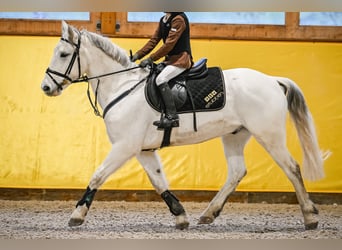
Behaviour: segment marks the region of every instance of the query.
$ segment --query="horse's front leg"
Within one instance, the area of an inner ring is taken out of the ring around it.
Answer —
[[[142,151],[137,157],[137,158],[142,165],[148,176],[157,193],[161,195],[162,198],[166,203],[169,208],[171,213],[176,216],[176,228],[182,230],[188,228],[189,222],[185,211],[183,207],[175,195],[169,191],[168,183],[165,177],[162,164],[158,154],[155,152],[146,151]]]
[[[128,160],[135,154],[129,150],[124,144],[118,144],[113,145],[110,152],[104,161],[99,167],[93,175],[85,192],[82,198],[77,202],[76,207],[72,214],[68,224],[70,226],[77,226],[82,225],[84,221],[94,198],[96,192],[101,185],[105,182],[108,177],[112,174]]]

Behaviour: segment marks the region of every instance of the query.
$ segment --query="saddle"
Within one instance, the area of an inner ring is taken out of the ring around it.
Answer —
[[[225,88],[221,69],[217,67],[208,68],[206,64],[208,59],[202,58],[192,66],[193,67],[172,79],[168,83],[172,92],[177,112],[178,113],[193,113],[193,123],[194,131],[197,132],[197,125],[196,112],[211,111],[216,111],[222,109],[225,104]],[[164,104],[160,95],[159,90],[155,82],[156,77],[163,69],[166,66],[162,63],[157,65],[153,65],[145,87],[145,97],[150,106],[157,111],[163,113],[164,111]],[[170,139],[172,128],[164,129],[164,136],[160,148],[170,145]]]
[[[208,59],[202,58],[193,65],[193,67],[174,78],[169,81],[169,85],[173,96],[176,108],[178,114],[183,113],[210,111],[215,111],[223,108],[225,104],[225,88],[223,82],[222,70],[217,67],[208,68],[206,64]],[[150,76],[145,87],[145,96],[147,101],[152,108],[159,112],[163,112],[164,108],[164,105],[158,89],[155,83],[155,79],[165,66],[166,65],[160,64],[153,67],[152,68]]]

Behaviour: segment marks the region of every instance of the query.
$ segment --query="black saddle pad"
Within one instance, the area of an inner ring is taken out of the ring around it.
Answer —
[[[169,83],[174,99],[176,105],[177,113],[181,113],[211,111],[216,111],[222,109],[225,104],[225,88],[222,71],[219,67],[208,68],[208,73],[205,77],[197,79],[187,79],[186,77],[182,76],[172,79]],[[163,104],[157,87],[152,77],[147,82],[145,89],[145,93],[146,99],[152,108],[159,112],[163,111]]]

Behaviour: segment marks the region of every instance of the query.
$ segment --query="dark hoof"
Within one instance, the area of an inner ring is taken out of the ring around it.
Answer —
[[[214,219],[210,217],[203,216],[201,217],[200,218],[198,224],[211,224],[214,220]]]
[[[176,225],[176,229],[183,230],[188,228],[189,226],[189,222],[182,222],[184,223],[180,223]]]
[[[68,226],[71,227],[79,226],[83,224],[84,220],[80,219],[70,219],[68,223]]]
[[[316,223],[312,223],[305,225],[305,230],[313,230],[317,229],[318,223],[319,222],[314,222]]]

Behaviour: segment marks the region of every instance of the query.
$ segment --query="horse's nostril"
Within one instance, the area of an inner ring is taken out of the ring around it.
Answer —
[[[50,87],[46,85],[42,87],[42,88],[44,92],[49,92],[50,91]]]

